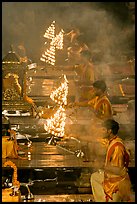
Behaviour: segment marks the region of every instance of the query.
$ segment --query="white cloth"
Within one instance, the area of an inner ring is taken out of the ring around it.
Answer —
[[[98,170],[100,171],[93,173],[91,176],[91,180],[90,178],[91,183],[92,191],[95,203],[96,202],[106,202],[106,199],[102,183],[104,179],[104,171],[102,170]],[[113,200],[110,200],[109,198],[108,202],[119,202],[121,201],[119,195],[118,191],[117,193],[114,193],[113,196]]]

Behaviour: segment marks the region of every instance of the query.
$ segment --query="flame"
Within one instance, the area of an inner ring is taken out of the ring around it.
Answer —
[[[66,75],[64,75],[64,81],[59,88],[58,88],[50,94],[50,98],[54,101],[60,106],[54,115],[47,119],[47,124],[44,124],[44,129],[48,132],[56,136],[63,137],[65,133],[65,125],[66,115],[64,105],[67,105],[68,86],[68,81],[66,77]]]
[[[44,37],[52,40],[54,38],[55,32],[55,21],[53,21],[50,26],[46,31],[44,35]]]
[[[61,86],[55,90],[50,94],[50,98],[55,102],[60,105],[67,105],[67,101],[68,89],[68,81],[66,77],[66,75],[64,75],[64,81],[62,84],[61,82]]]
[[[54,45],[56,48],[61,50],[62,48],[63,50],[63,42],[64,34],[63,36],[64,31],[62,28],[58,35],[54,36],[56,37],[52,39],[51,45]]]
[[[64,31],[62,28],[58,35],[55,36],[55,21],[53,21],[49,28],[46,31],[44,35],[44,37],[49,39],[51,40],[49,49],[47,49],[40,59],[42,61],[52,65],[55,65],[55,48],[58,49],[63,49],[63,41],[64,35]],[[46,42],[45,43],[46,45]]]
[[[58,110],[57,110],[55,114],[48,119],[47,120],[47,124],[44,124],[44,129],[48,132],[56,136],[63,137],[65,133],[65,123],[66,117],[65,108],[62,107],[64,106],[60,106]]]
[[[42,56],[44,57],[45,55],[46,62],[50,64],[55,65],[55,47],[54,46],[50,46],[50,49],[46,49],[48,50],[44,53],[46,54]]]

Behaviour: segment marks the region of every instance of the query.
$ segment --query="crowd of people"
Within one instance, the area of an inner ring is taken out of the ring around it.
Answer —
[[[92,60],[91,52],[88,45],[84,42],[84,37],[83,33],[81,33],[79,29],[75,28],[69,32],[64,35],[64,40],[65,48],[67,51],[67,58],[66,60],[68,65],[73,65],[75,68],[75,70],[77,73],[81,82],[82,83],[86,84],[91,82],[92,83],[95,79],[94,68]]]
[[[97,79],[95,75],[94,65],[93,64],[90,50],[86,44],[80,40],[82,34],[80,33],[79,29],[73,29],[73,30],[65,34],[65,36],[68,40],[68,45],[66,46],[67,52],[67,58],[68,64],[75,65],[75,70],[79,77],[79,81],[84,85],[91,85],[91,88],[86,99],[81,101],[79,96],[79,100],[68,104],[69,109],[70,108],[75,106],[80,107],[90,107],[93,113],[93,117],[99,119],[102,128],[103,134],[102,140],[104,138],[106,149],[106,158],[104,166],[98,172],[94,172],[91,176],[91,185],[93,196],[95,202],[123,202],[130,201],[131,188],[131,184],[130,179],[128,173],[129,157],[130,155],[123,143],[122,139],[118,136],[119,124],[118,122],[114,120],[112,107],[109,99],[107,95],[107,86],[105,81],[101,79]],[[32,105],[35,113],[38,110],[33,100],[26,95],[25,95],[23,99]],[[39,115],[38,113],[34,115]]]
[[[131,183],[130,178],[128,174],[128,170],[129,160],[130,154],[126,148],[121,138],[118,136],[119,124],[113,117],[113,112],[111,103],[107,95],[107,86],[105,81],[101,79],[96,79],[95,74],[94,66],[91,59],[91,53],[88,47],[84,44],[79,43],[79,38],[80,34],[79,30],[73,30],[66,35],[71,37],[71,45],[68,49],[68,60],[72,60],[76,65],[76,70],[79,76],[80,81],[84,84],[92,84],[91,88],[85,100],[80,101],[80,97],[78,101],[68,104],[69,107],[90,107],[93,113],[93,117],[98,118],[101,123],[102,133],[102,142],[104,139],[104,143],[106,147],[106,156],[105,163],[101,170],[96,172],[92,173],[90,181],[92,190],[93,198],[94,202],[126,202],[131,201],[130,194],[131,196]]]
[[[113,112],[111,103],[107,95],[107,86],[105,81],[101,79],[96,78],[94,67],[92,60],[90,49],[88,47],[81,39],[82,34],[80,33],[79,29],[73,29],[73,30],[65,34],[65,36],[68,40],[68,45],[66,46],[67,52],[67,61],[69,65],[75,65],[75,70],[79,76],[79,80],[83,86],[91,85],[91,89],[89,90],[88,95],[86,99],[81,101],[79,96],[79,100],[68,104],[68,108],[75,107],[90,107],[93,113],[92,117],[95,118],[94,122],[99,121],[100,125],[102,129],[102,140],[105,145],[106,149],[106,156],[105,163],[101,170],[97,171],[92,174],[90,179],[93,197],[95,202],[126,202],[131,201],[130,194],[131,196],[131,183],[130,178],[128,174],[128,170],[129,160],[130,154],[126,148],[121,138],[118,136],[119,124],[113,117]]]

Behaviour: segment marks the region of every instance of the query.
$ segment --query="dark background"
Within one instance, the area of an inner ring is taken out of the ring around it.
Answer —
[[[43,35],[54,19],[56,22],[58,27],[63,29],[66,33],[75,27],[80,29],[84,40],[90,48],[92,53],[96,53],[103,52],[103,61],[108,61],[117,60],[118,55],[123,55],[130,52],[134,55],[135,36],[135,32],[134,11],[135,7],[134,2],[128,3],[130,2],[2,2],[2,57],[4,57],[10,49],[10,45],[12,44],[15,51],[20,54],[22,51],[22,55],[25,54],[34,61],[38,61],[40,58],[44,48],[45,37],[44,39]],[[17,46],[22,45],[25,50],[25,52]]]

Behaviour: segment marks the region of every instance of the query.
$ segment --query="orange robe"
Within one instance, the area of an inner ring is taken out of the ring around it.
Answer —
[[[106,119],[111,118],[112,118],[112,111],[111,104],[109,100],[106,95],[104,95],[100,97],[97,96],[89,101],[88,104],[91,105],[91,106],[94,110],[96,114],[96,115],[98,118],[106,120]]]
[[[118,175],[106,172],[104,174],[104,180],[103,185],[104,191],[106,195],[106,202],[108,199],[112,199],[113,195],[114,192],[115,194],[118,190],[121,198],[128,200],[128,197],[130,194],[131,185],[129,176],[127,170],[128,165],[129,161],[129,155],[125,147],[120,138],[116,136],[109,144],[107,151],[105,165],[106,167],[108,163],[109,164],[112,166],[117,167],[121,167],[121,173]]]
[[[3,136],[2,139],[2,159],[9,158],[18,158],[18,155],[17,148],[16,144],[14,140],[8,140],[9,138],[9,136]]]

